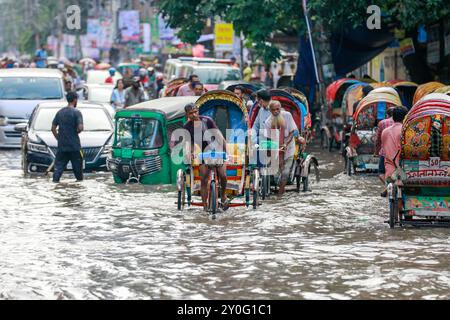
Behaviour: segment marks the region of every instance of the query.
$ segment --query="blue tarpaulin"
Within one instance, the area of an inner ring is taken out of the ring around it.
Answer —
[[[347,76],[345,75],[360,67],[375,57],[388,47],[395,39],[393,34],[386,28],[379,30],[369,30],[366,26],[355,28],[343,28],[342,32],[332,34],[330,42],[331,46],[332,57],[337,79]],[[299,58],[297,72],[293,83],[298,87],[311,86],[316,84],[313,58],[310,43],[306,36],[302,36],[300,40]]]

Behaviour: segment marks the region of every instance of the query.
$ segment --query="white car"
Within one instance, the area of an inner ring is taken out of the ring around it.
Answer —
[[[99,103],[103,105],[108,111],[114,119],[115,111],[111,104],[111,100],[113,91],[115,87],[114,85],[106,84],[84,84],[78,88],[77,93],[78,91],[79,101],[86,101],[90,102]]]
[[[89,84],[105,84],[106,79],[111,76],[108,70],[89,70],[87,73],[86,83]],[[123,77],[117,70],[114,77],[113,76],[113,81],[114,85],[116,84],[117,80],[123,79]]]
[[[242,80],[240,69],[225,64],[219,63],[201,63],[191,62],[193,63],[184,65],[181,69],[181,76],[187,78],[188,78],[192,75],[197,75],[208,91],[214,90],[218,89],[220,83],[224,81],[238,81]]]
[[[21,123],[27,123],[34,109],[39,103],[57,101],[64,104],[66,100],[64,92],[63,75],[59,70],[49,69],[25,69],[8,69],[0,70],[0,148],[19,148],[21,144],[21,133],[14,130],[15,125]]]

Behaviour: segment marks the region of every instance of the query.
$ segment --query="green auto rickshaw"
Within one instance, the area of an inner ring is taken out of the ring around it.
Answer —
[[[188,103],[195,103],[198,97],[168,97],[145,102],[117,112],[115,116],[115,129],[113,149],[110,157],[107,162],[109,170],[113,173],[114,181],[119,184],[126,183],[139,183],[148,185],[169,184],[175,184],[178,169],[184,169],[183,161],[172,161],[170,143],[172,132],[183,127],[186,120],[184,108]]]

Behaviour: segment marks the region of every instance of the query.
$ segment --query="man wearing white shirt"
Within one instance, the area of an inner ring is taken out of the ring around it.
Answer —
[[[294,160],[295,150],[295,137],[297,137],[299,133],[298,128],[291,113],[281,109],[281,103],[278,101],[271,101],[269,105],[271,116],[266,120],[265,125],[267,135],[270,137],[271,129],[278,129],[280,133],[284,133],[284,139],[278,139],[275,141],[284,141],[284,143],[280,145],[280,155],[279,159],[281,180],[280,178],[279,192],[278,197],[281,198],[285,191],[285,187],[289,178]]]

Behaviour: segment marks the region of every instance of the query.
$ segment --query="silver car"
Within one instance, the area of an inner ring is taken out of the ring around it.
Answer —
[[[0,148],[20,148],[21,144],[21,133],[14,130],[15,125],[21,123],[27,123],[35,107],[39,104],[45,102],[60,101],[66,101],[65,96],[62,71],[51,69],[4,69],[0,71]]]

